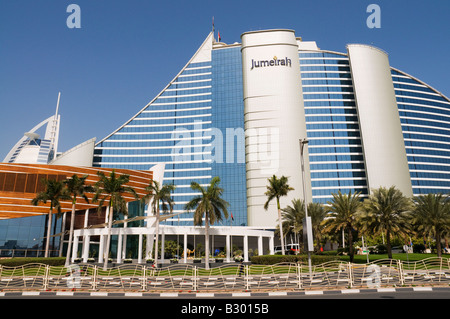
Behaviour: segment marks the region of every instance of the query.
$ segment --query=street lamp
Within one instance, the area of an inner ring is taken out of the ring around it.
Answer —
[[[306,248],[308,256],[308,262],[310,273],[311,275],[311,251],[313,251],[312,228],[311,219],[308,215],[307,208],[306,185],[305,175],[304,162],[304,148],[308,143],[307,137],[303,139],[299,139],[300,147],[301,166],[302,174],[303,193],[304,199],[304,204],[305,216],[303,225],[304,242],[306,242]]]
[[[303,157],[304,152],[304,148],[306,144],[308,144],[309,141],[305,138],[299,140],[300,144],[301,165],[302,173],[303,190],[305,210],[305,214],[306,218],[308,216],[307,212],[306,195],[306,184],[305,179],[304,160],[304,155]]]

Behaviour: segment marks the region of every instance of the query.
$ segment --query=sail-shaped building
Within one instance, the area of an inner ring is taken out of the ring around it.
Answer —
[[[122,169],[146,171],[157,165],[164,166],[162,181],[177,186],[173,194],[175,215],[161,223],[166,226],[189,227],[193,225],[193,214],[185,210],[185,204],[197,194],[189,187],[192,180],[204,186],[208,185],[212,177],[220,176],[224,199],[230,203],[228,219],[221,222],[219,226],[243,226],[249,229],[276,229],[278,216],[275,202],[264,210],[268,177],[286,175],[293,190],[281,199],[281,207],[286,207],[294,199],[305,199],[309,202],[327,203],[335,192],[360,192],[362,198],[367,197],[374,188],[395,186],[405,195],[410,197],[422,194],[450,192],[450,100],[442,93],[415,77],[390,65],[388,54],[381,49],[365,44],[348,44],[342,52],[320,49],[315,41],[303,41],[293,30],[275,29],[246,32],[241,35],[241,42],[229,44],[216,40],[212,31],[186,64],[157,96],[109,135],[97,141],[91,140],[78,147],[95,168]],[[19,157],[20,149],[31,148],[38,141],[33,129],[8,156],[8,161]]]
[[[293,30],[264,30],[243,33],[241,43],[227,44],[215,41],[213,33],[209,34],[198,50],[174,79],[148,104],[122,126],[95,145],[94,166],[145,169],[163,161],[166,166],[164,180],[177,186],[174,198],[177,204],[175,210],[182,213],[184,205],[193,195],[189,185],[192,179],[206,185],[212,176],[220,176],[236,225],[259,226],[273,226],[276,219],[276,209],[263,210],[268,177],[286,175],[294,189],[283,202],[284,207],[294,198],[305,198],[309,201],[325,203],[337,192],[361,192],[363,197],[368,195],[373,188],[395,186],[408,196],[434,192],[450,192],[450,151],[448,145],[450,138],[450,102],[446,96],[418,79],[389,65],[388,53],[371,45],[348,44],[345,53],[320,49],[314,41],[302,41]],[[305,152],[306,195],[302,190],[299,141],[306,137],[309,142]],[[180,225],[192,223],[192,216],[187,214],[171,221]]]
[[[35,126],[29,131],[25,133],[8,153],[2,162],[7,163],[16,163],[39,164],[46,164],[55,159],[57,154],[58,141],[59,137],[60,117],[58,113],[60,97],[60,93],[59,92],[56,110],[55,114],[49,117]],[[43,137],[38,133],[41,129],[45,132]]]

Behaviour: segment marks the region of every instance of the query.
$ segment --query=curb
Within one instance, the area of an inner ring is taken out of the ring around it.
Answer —
[[[332,295],[349,295],[361,293],[367,293],[406,292],[425,292],[438,291],[450,293],[450,287],[413,287],[411,288],[384,288],[362,289],[323,290],[316,290],[292,292],[281,291],[271,292],[240,292],[226,293],[178,292],[149,293],[141,292],[86,292],[46,291],[0,292],[0,297],[11,297],[15,298],[22,297],[71,297],[75,298],[80,297],[92,297],[103,298],[107,297],[148,298],[162,298],[166,299],[175,298],[192,298],[196,299],[207,298],[235,298],[258,297],[272,297],[295,296],[309,296]]]

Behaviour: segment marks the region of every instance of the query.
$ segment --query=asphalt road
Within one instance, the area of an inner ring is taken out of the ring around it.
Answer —
[[[277,319],[317,315],[321,318],[325,316],[351,317],[355,315],[362,316],[381,315],[391,317],[397,314],[401,316],[417,316],[424,308],[428,311],[438,311],[445,308],[450,298],[450,287],[433,287],[433,289],[417,289],[409,288],[385,289],[379,290],[375,289],[320,291],[305,293],[296,292],[250,293],[235,293],[209,294],[201,293],[159,294],[113,293],[93,295],[87,292],[61,293],[54,292],[24,293],[0,293],[0,306],[4,310],[13,309],[22,315],[36,316],[37,314],[57,305],[59,309],[75,314],[83,314],[89,317],[104,316],[115,318],[121,313],[149,314],[155,312],[164,313],[164,318],[225,318],[229,319],[238,318]]]
[[[353,300],[358,299],[415,299],[428,300],[445,299],[450,300],[450,287],[417,287],[415,288],[391,288],[369,289],[322,290],[297,292],[285,292],[281,291],[267,292],[240,292],[230,293],[224,292],[208,293],[196,292],[164,293],[112,292],[108,292],[56,291],[0,292],[0,302],[10,299],[65,299],[69,300],[78,299],[103,299],[101,300],[122,299],[136,300],[143,299],[168,300],[252,300],[258,299],[263,300],[315,299],[338,299],[342,300],[349,299]]]

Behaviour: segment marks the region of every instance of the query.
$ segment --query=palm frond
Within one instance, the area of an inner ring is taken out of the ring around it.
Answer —
[[[267,185],[267,189],[265,193],[267,197],[267,201],[264,205],[264,209],[267,210],[271,201],[275,199],[279,200],[280,197],[285,196],[287,195],[289,191],[293,190],[293,188],[289,186],[288,182],[288,178],[282,175],[279,179],[276,175],[273,175],[272,177],[268,179],[269,185]]]
[[[207,217],[211,225],[228,217],[228,209],[229,203],[222,198],[221,197],[223,193],[223,189],[219,187],[220,181],[220,177],[213,177],[206,189],[196,182],[195,181],[191,182],[191,188],[199,193],[199,195],[195,196],[185,205],[185,208],[188,212],[194,210],[194,225],[202,225],[204,217]]]

